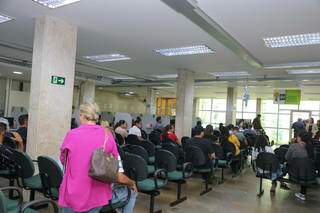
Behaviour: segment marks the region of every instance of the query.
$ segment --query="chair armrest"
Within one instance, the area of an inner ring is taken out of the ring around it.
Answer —
[[[228,162],[232,160],[233,156],[234,155],[230,152],[229,151],[226,155],[226,159]]]
[[[21,212],[22,213],[26,212],[27,209],[35,205],[42,204],[51,204],[53,208],[54,212],[55,213],[59,213],[58,207],[56,203],[53,201],[49,199],[38,199],[40,200],[35,200],[26,204],[19,213]]]
[[[18,201],[18,205],[20,209],[23,203],[23,197],[22,193],[20,189],[16,187],[2,187],[4,188],[0,188],[1,191],[8,191],[12,190],[17,192],[19,197]]]
[[[193,172],[193,165],[189,162],[185,163],[184,162],[182,169],[183,177],[184,179],[189,177],[192,176]],[[187,172],[189,173],[187,177],[185,173]]]
[[[157,189],[159,188],[158,183],[158,178],[160,179],[164,179],[164,180],[167,185],[168,180],[167,176],[168,177],[167,171],[164,169],[159,169],[155,171],[154,174],[154,181],[156,189]]]

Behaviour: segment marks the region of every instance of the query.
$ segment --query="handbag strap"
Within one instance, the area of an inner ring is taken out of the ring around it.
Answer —
[[[64,152],[64,158],[63,169],[64,174],[65,173],[67,165],[68,151],[68,149],[65,149]]]

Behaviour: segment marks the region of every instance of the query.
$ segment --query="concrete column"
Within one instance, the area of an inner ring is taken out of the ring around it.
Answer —
[[[60,153],[59,149],[67,131],[70,129],[70,124],[72,111],[73,89],[74,85],[77,32],[76,26],[71,25],[59,19],[46,16],[36,18],[34,39],[32,69],[30,95],[29,126],[27,151],[34,160],[40,155],[50,156],[57,159]],[[65,78],[64,85],[51,84],[51,80],[52,76],[59,76]]]
[[[199,98],[194,98],[193,101],[193,121],[197,116],[197,111],[199,108]]]
[[[147,92],[146,103],[147,104],[146,109],[146,113],[149,114],[156,114],[156,94],[155,90],[151,88],[147,88]]]
[[[261,114],[261,107],[262,103],[261,98],[257,98],[256,107],[256,112],[257,114]]]
[[[8,78],[6,80],[5,95],[5,100],[4,115],[8,117],[10,116],[11,109],[9,109],[9,103],[11,90],[12,84],[12,79]]]
[[[95,102],[95,81],[91,80],[87,80],[83,82],[82,82],[80,86],[80,99],[79,104],[86,103],[91,103]]]
[[[177,98],[176,119],[176,133],[179,138],[183,137],[184,136],[191,136],[192,120],[193,114],[193,110],[194,88],[194,74],[192,71],[184,70],[178,70],[177,89],[177,95],[176,93]]]
[[[236,88],[232,87],[228,87],[227,90],[227,99],[226,116],[226,125],[231,124],[235,124],[236,120],[236,112],[237,96],[237,92]]]

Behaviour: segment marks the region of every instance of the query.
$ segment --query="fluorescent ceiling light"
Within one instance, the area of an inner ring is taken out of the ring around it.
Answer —
[[[320,44],[320,33],[310,33],[308,34],[292,35],[276,37],[264,38],[263,39],[265,43],[266,47],[273,48],[289,47],[298,46],[315,45]]]
[[[132,77],[126,76],[110,76],[108,77],[114,80],[132,80],[137,79]]]
[[[177,77],[179,76],[176,74],[166,74],[162,75],[154,75],[154,77],[161,79],[178,78]]]
[[[234,72],[209,72],[208,74],[212,75],[216,77],[233,77],[246,76],[250,76],[250,74],[246,71],[238,71]]]
[[[164,56],[177,56],[188,55],[199,54],[203,54],[214,53],[214,51],[212,49],[205,45],[193,45],[195,46],[190,46],[175,48],[159,49],[155,49],[154,51]]]
[[[49,8],[53,9],[63,6],[73,3],[80,1],[81,0],[32,0],[40,4]]]
[[[13,74],[22,75],[23,73],[18,71],[14,71]]]
[[[293,74],[297,75],[304,74],[320,74],[320,69],[307,69],[303,70],[287,70],[288,74]]]
[[[112,54],[106,54],[98,55],[88,56],[84,56],[85,59],[87,59],[99,62],[108,62],[113,61],[126,60],[130,60],[131,58],[126,56],[122,54],[116,53]]]
[[[6,15],[0,13],[0,23],[1,23],[7,22],[12,20],[14,19]]]

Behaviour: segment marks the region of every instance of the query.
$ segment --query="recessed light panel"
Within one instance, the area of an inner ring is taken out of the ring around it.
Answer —
[[[126,60],[130,60],[131,58],[122,54],[116,53],[114,54],[106,54],[98,55],[88,56],[84,56],[85,59],[87,59],[99,62],[108,62],[113,61]]]
[[[176,74],[166,74],[162,75],[154,75],[154,77],[161,79],[167,79],[176,78],[179,76]]]
[[[22,75],[23,73],[18,71],[14,71],[13,74]]]
[[[307,69],[305,70],[287,70],[288,74],[300,75],[303,74],[320,74],[320,69]]]
[[[40,4],[49,8],[53,9],[63,6],[73,3],[80,1],[81,0],[32,0]]]
[[[238,71],[234,72],[209,72],[208,74],[212,75],[216,77],[235,77],[250,76],[250,74],[248,72],[244,71]]]
[[[137,79],[132,77],[126,76],[110,76],[108,77],[114,80],[132,80]]]
[[[266,46],[266,47],[273,48],[292,47],[296,46],[300,46],[315,45],[320,44],[320,33],[310,33],[308,34],[292,35],[276,37],[264,38],[263,39]]]
[[[193,45],[195,46],[190,46],[175,48],[159,49],[155,49],[154,51],[164,56],[179,56],[188,55],[201,54],[205,54],[214,53],[214,51],[212,49],[205,45]]]
[[[12,20],[14,19],[6,15],[0,13],[0,23],[1,23],[7,22]]]

